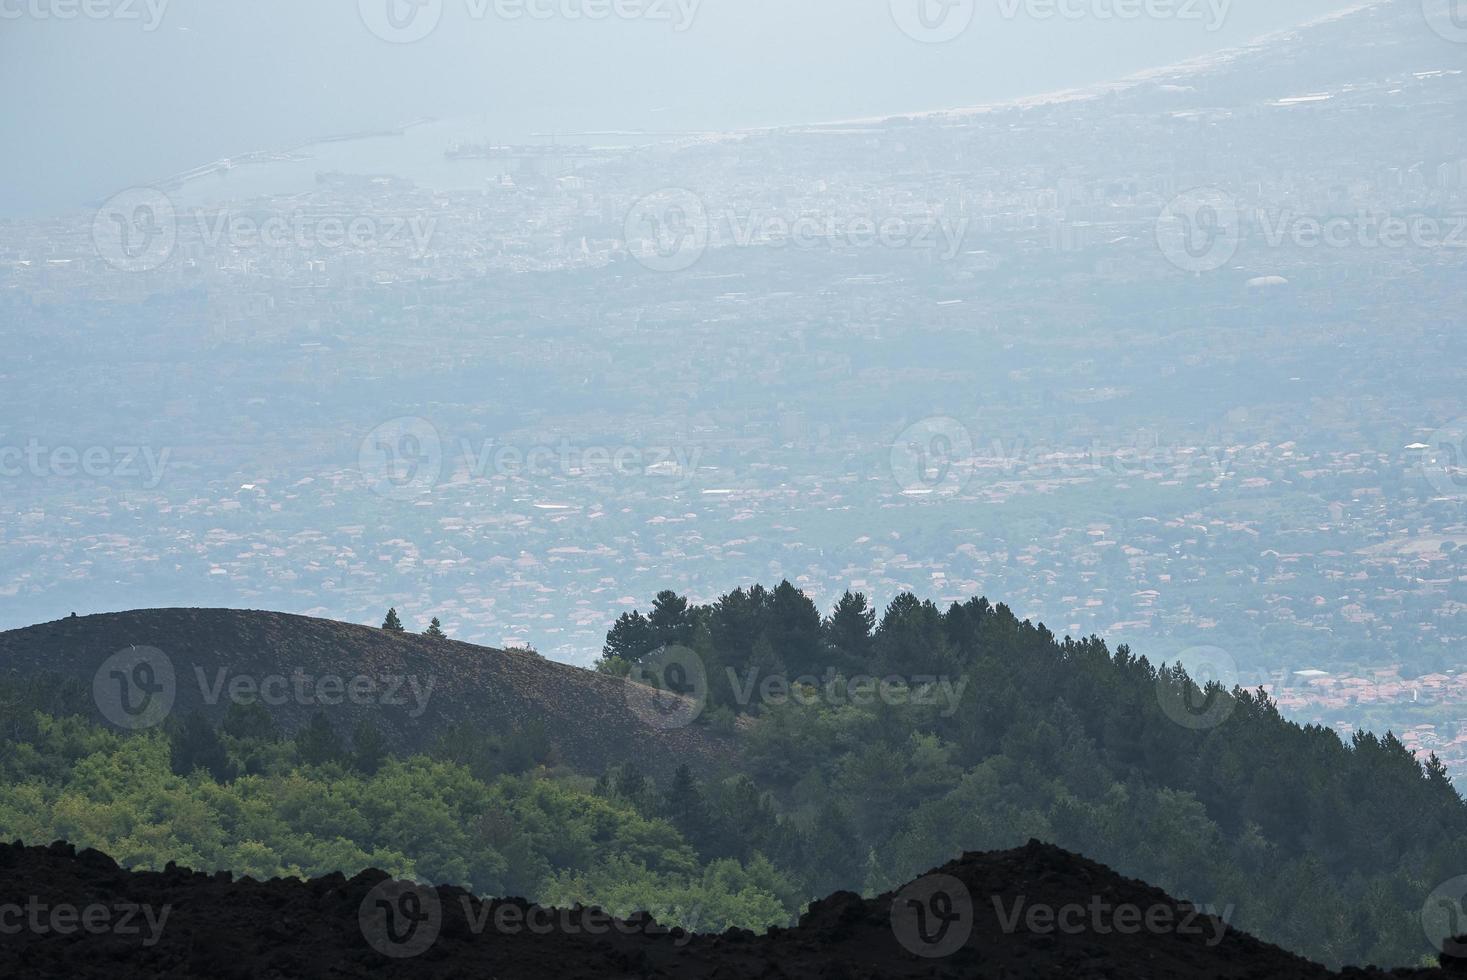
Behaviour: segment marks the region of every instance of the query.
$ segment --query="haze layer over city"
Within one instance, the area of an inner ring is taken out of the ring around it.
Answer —
[[[0,306],[8,338],[0,437],[0,614],[6,626],[142,604],[265,608],[370,622],[388,605],[472,642],[528,645],[567,663],[590,664],[610,623],[673,581],[700,602],[743,582],[787,578],[825,609],[848,588],[883,602],[908,589],[943,601],[983,593],[1061,635],[1101,634],[1161,661],[1205,651],[1227,680],[1270,687],[1288,712],[1344,730],[1387,727],[1467,764],[1455,717],[1464,662],[1461,274],[1467,157],[1459,111],[1465,48],[1448,6],[1303,4],[780,4],[476,5],[364,3],[252,10],[176,5],[6,6],[0,72],[18,97],[4,115]],[[1392,24],[1391,43],[1374,41],[1371,21]]]

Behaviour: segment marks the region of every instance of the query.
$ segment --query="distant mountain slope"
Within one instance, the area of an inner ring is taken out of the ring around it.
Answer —
[[[296,730],[321,711],[343,737],[365,718],[388,736],[394,751],[422,748],[456,724],[469,724],[485,732],[508,733],[535,722],[542,723],[566,763],[593,774],[631,757],[647,772],[665,777],[681,763],[712,770],[735,762],[734,742],[709,733],[705,728],[661,726],[648,689],[632,688],[619,680],[515,650],[501,650],[338,622],[271,612],[218,609],[156,609],[76,617],[0,633],[0,672],[27,675],[50,670],[71,676],[90,689],[97,680],[98,715],[124,727],[144,726],[117,712],[121,683],[161,686],[172,671],[173,714],[202,710],[216,723],[228,709],[231,685],[242,692],[259,685],[274,719],[285,731]],[[137,648],[132,658],[148,660],[145,673],[135,674],[136,664],[111,662],[98,682],[98,671],[114,656]]]
[[[127,872],[101,853],[57,843],[47,848],[0,844],[0,901],[51,909],[69,906],[129,913],[130,932],[91,929],[69,935],[46,929],[22,930],[0,945],[0,971],[33,977],[226,976],[678,978],[976,978],[1125,977],[1135,980],[1192,977],[1228,978],[1437,977],[1443,971],[1352,969],[1341,975],[1232,929],[1153,888],[1059,848],[1032,841],[1021,849],[967,855],[899,890],[868,901],[844,892],[814,903],[797,927],[760,936],[734,930],[717,937],[668,933],[644,917],[631,926],[584,910],[532,910],[520,899],[482,903],[460,889],[395,886],[379,870],[307,881],[276,879],[264,883],[170,867],[162,872]]]

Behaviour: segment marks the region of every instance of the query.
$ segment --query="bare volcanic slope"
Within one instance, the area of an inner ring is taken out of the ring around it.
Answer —
[[[36,977],[316,977],[675,978],[1029,978],[1293,978],[1446,976],[1442,971],[1328,970],[1227,927],[1154,889],[1058,848],[1032,842],[1012,851],[968,854],[899,891],[868,901],[844,892],[814,904],[797,927],[760,936],[734,930],[716,937],[669,933],[644,916],[618,923],[593,910],[546,910],[515,899],[482,902],[453,887],[432,889],[389,881],[381,872],[262,882],[168,867],[164,872],[127,872],[98,851],[0,844],[0,908],[7,930],[0,944],[0,975]]]
[[[713,770],[736,763],[735,742],[698,726],[677,726],[680,714],[667,695],[522,651],[499,649],[281,613],[219,609],[157,609],[76,617],[0,633],[0,675],[22,676],[49,671],[71,676],[93,691],[98,716],[117,726],[137,729],[159,723],[167,715],[201,710],[216,723],[235,699],[259,698],[284,731],[294,731],[322,711],[343,737],[367,719],[388,737],[394,752],[422,748],[458,723],[501,735],[541,722],[565,763],[593,774],[627,758],[634,745],[636,763],[651,774],[668,775],[681,763]]]

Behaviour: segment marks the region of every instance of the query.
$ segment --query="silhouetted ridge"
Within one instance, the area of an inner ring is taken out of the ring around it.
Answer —
[[[196,977],[532,977],[827,978],[930,977],[934,978],[1123,977],[1139,980],[1182,977],[1248,978],[1435,977],[1444,971],[1351,969],[1338,974],[1239,932],[1156,889],[1059,848],[1033,841],[1015,850],[966,854],[900,890],[868,901],[844,891],[812,904],[798,926],[758,936],[736,929],[718,936],[693,936],[661,928],[649,915],[616,922],[591,909],[545,910],[516,898],[483,903],[457,888],[405,886],[376,871],[264,882],[167,866],[163,872],[128,872],[102,853],[59,843],[46,847],[0,846],[0,906],[147,908],[133,918],[138,934],[24,929],[0,942],[0,975],[77,978],[147,976]],[[914,901],[950,924],[945,933],[928,920],[923,939],[892,909]],[[1153,928],[1125,929],[1134,907]],[[1029,928],[1048,917],[1050,909],[1067,928]],[[966,908],[970,914],[961,922],[951,914]],[[954,881],[972,897],[963,902]],[[387,910],[404,913],[388,923]]]

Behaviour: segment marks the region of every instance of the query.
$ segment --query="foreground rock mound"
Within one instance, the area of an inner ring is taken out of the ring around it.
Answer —
[[[593,909],[546,910],[515,899],[481,902],[457,888],[424,888],[390,880],[380,872],[263,882],[170,867],[162,872],[127,872],[102,853],[59,843],[44,848],[0,844],[0,977],[337,977],[654,978],[976,978],[1287,978],[1445,976],[1439,971],[1328,970],[1234,930],[1157,890],[1055,847],[1033,842],[1013,851],[969,854],[895,892],[869,901],[844,892],[814,903],[798,927],[758,936],[742,931],[701,937],[667,930],[645,916],[617,922]]]

